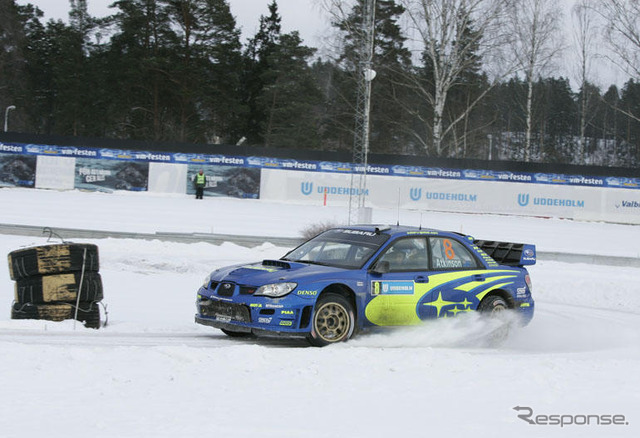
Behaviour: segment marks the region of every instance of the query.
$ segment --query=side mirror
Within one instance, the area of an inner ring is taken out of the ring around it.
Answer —
[[[384,274],[390,272],[390,265],[389,261],[379,261],[370,271],[371,273],[376,274]]]

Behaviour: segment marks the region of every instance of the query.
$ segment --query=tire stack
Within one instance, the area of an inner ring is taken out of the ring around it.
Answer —
[[[15,299],[11,312],[11,319],[35,319],[57,321],[75,318],[77,308],[77,320],[83,322],[86,328],[100,328],[100,314],[99,305],[103,298],[103,287],[99,269],[98,247],[92,244],[63,243],[58,244],[39,246],[12,251],[8,256],[10,276],[15,282]]]

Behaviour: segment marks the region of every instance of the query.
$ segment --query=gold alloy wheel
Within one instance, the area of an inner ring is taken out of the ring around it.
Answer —
[[[317,334],[326,342],[337,342],[343,340],[347,335],[350,328],[350,319],[348,310],[341,304],[334,302],[327,302],[320,307],[317,311],[314,320],[314,328]]]
[[[491,313],[494,314],[500,314],[505,311],[507,310],[507,306],[501,303],[498,303],[492,308]]]

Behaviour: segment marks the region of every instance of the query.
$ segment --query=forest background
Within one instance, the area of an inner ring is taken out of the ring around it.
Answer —
[[[353,147],[358,81],[363,74],[372,75],[362,67],[361,44],[364,0],[317,0],[331,19],[332,32],[326,36],[323,50],[305,45],[298,31],[283,32],[277,0],[268,1],[268,13],[261,16],[254,35],[244,41],[227,0],[114,0],[111,16],[91,17],[85,0],[69,0],[69,20],[44,20],[43,12],[33,5],[0,0],[0,111],[13,132],[185,143],[234,144],[328,151],[351,151]],[[637,0],[577,1],[571,9],[573,26],[564,26],[563,10],[556,0],[376,0],[375,12],[370,148],[371,153],[637,167],[640,162],[640,4]],[[626,79],[620,84],[604,84],[593,64],[604,62],[620,71]],[[558,65],[570,63],[571,77],[556,76]]]

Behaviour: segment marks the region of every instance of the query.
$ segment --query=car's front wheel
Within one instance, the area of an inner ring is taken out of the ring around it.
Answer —
[[[344,296],[333,293],[326,293],[321,296],[316,304],[314,313],[311,321],[312,325],[308,340],[312,345],[320,347],[339,342],[346,341],[353,335],[355,327],[355,313],[352,305]]]

